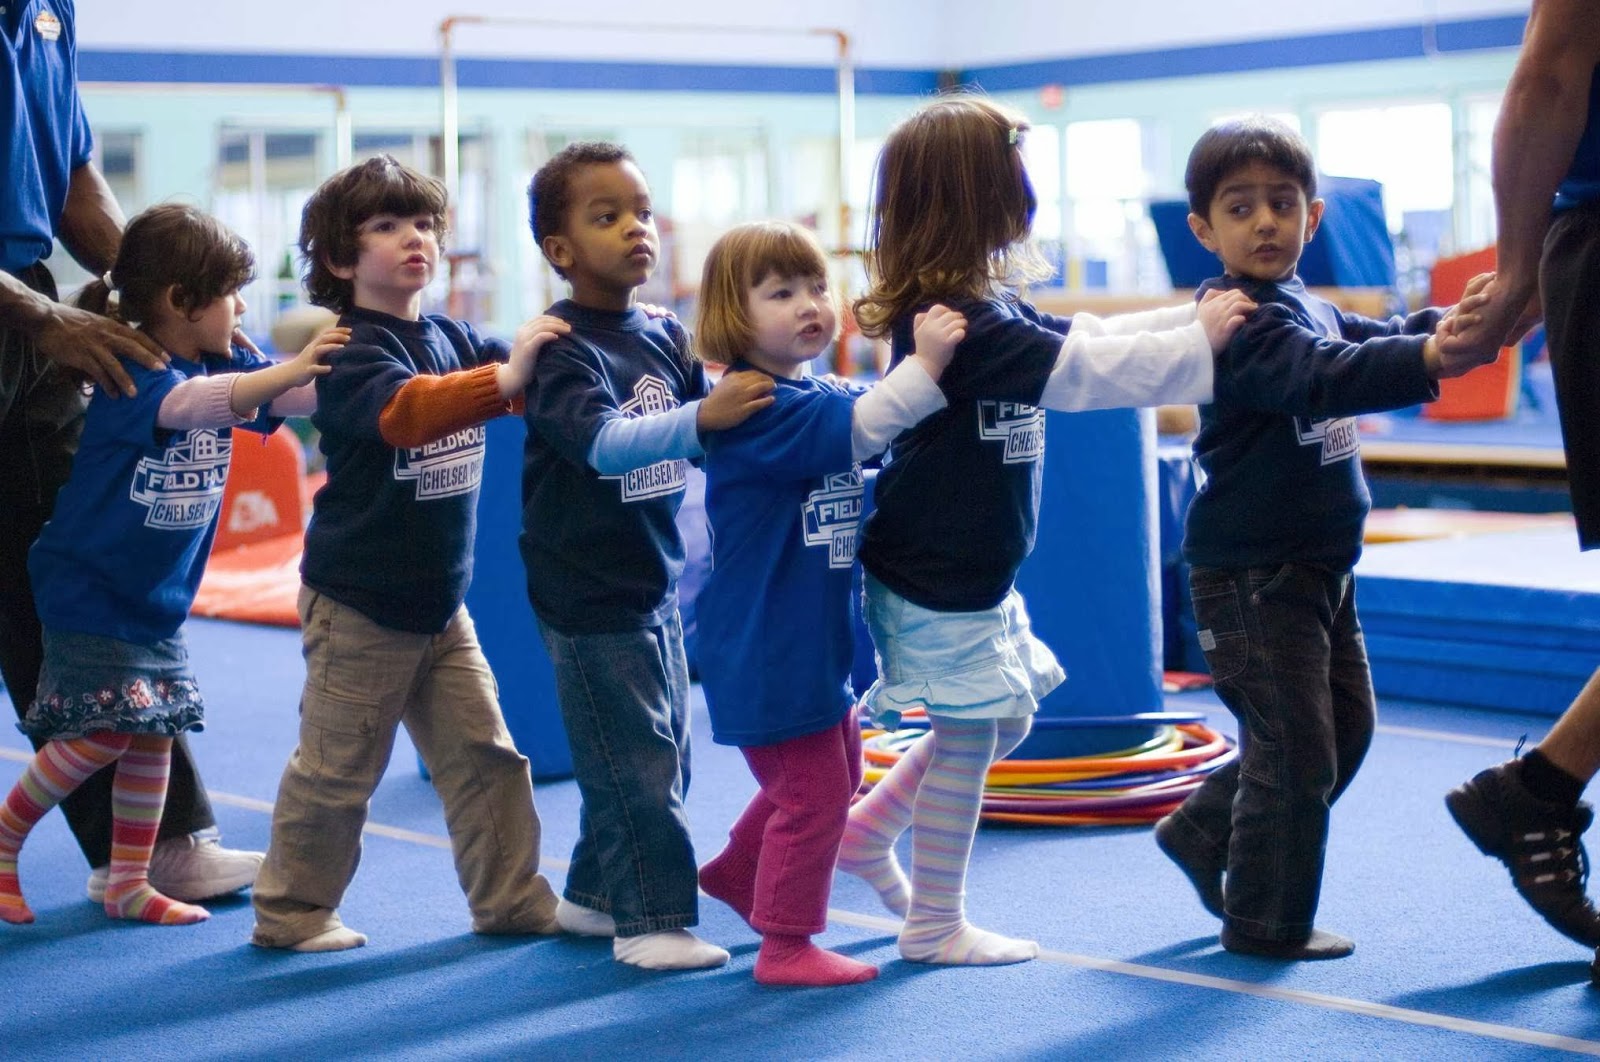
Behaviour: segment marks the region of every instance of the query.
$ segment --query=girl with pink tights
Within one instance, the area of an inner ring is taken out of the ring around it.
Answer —
[[[707,510],[713,538],[714,570],[697,599],[700,674],[716,742],[739,746],[760,787],[732,829],[727,847],[699,871],[703,891],[733,907],[763,938],[753,974],[761,984],[821,986],[859,983],[876,977],[876,967],[815,946],[810,938],[824,929],[834,866],[849,807],[862,779],[860,734],[849,683],[854,642],[850,602],[851,578],[864,487],[858,461],[882,452],[896,435],[945,405],[937,381],[965,327],[962,317],[937,305],[919,318],[915,353],[872,390],[808,376],[805,369],[836,337],[837,312],[829,291],[825,253],[809,231],[782,222],[739,225],[717,241],[706,260],[696,335],[701,355],[729,364],[728,372],[764,373],[774,381],[772,405],[706,440]]]

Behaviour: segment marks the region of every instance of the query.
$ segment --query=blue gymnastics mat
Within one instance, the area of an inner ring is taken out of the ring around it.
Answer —
[[[1358,605],[1379,695],[1552,715],[1562,712],[1600,663],[1600,553],[1583,554],[1571,529],[1522,531],[1369,546],[1357,567]]]

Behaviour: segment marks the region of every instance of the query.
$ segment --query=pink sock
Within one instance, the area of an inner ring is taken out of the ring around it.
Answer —
[[[764,934],[753,975],[758,983],[772,985],[823,987],[862,983],[877,978],[877,967],[816,947],[806,935]]]
[[[699,869],[699,887],[713,898],[725,903],[749,924],[753,910],[756,870],[756,860],[731,844]]]

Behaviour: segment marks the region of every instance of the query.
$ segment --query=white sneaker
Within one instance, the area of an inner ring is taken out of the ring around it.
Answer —
[[[223,848],[220,844],[218,829],[213,828],[159,842],[153,852],[149,874],[150,884],[158,891],[171,898],[190,903],[199,902],[240,890],[252,884],[264,860],[264,853]],[[103,904],[109,877],[109,866],[92,869],[87,882],[87,895],[92,902]]]

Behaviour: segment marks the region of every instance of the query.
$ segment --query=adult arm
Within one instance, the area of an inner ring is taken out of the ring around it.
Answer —
[[[1494,132],[1491,170],[1498,221],[1496,281],[1478,327],[1463,329],[1457,341],[1444,341],[1451,347],[1495,349],[1511,334],[1538,291],[1538,268],[1555,193],[1570,167],[1588,120],[1588,95],[1600,54],[1600,23],[1591,0],[1534,0],[1519,58],[1508,83]]]
[[[0,273],[0,327],[31,335],[41,354],[64,368],[83,374],[111,395],[134,395],[136,386],[118,360],[119,354],[153,370],[165,367],[168,357],[154,340],[118,322],[49,299],[8,274]],[[123,218],[109,187],[91,162],[74,168],[57,234],[72,256],[97,276],[110,267],[119,245]]]

